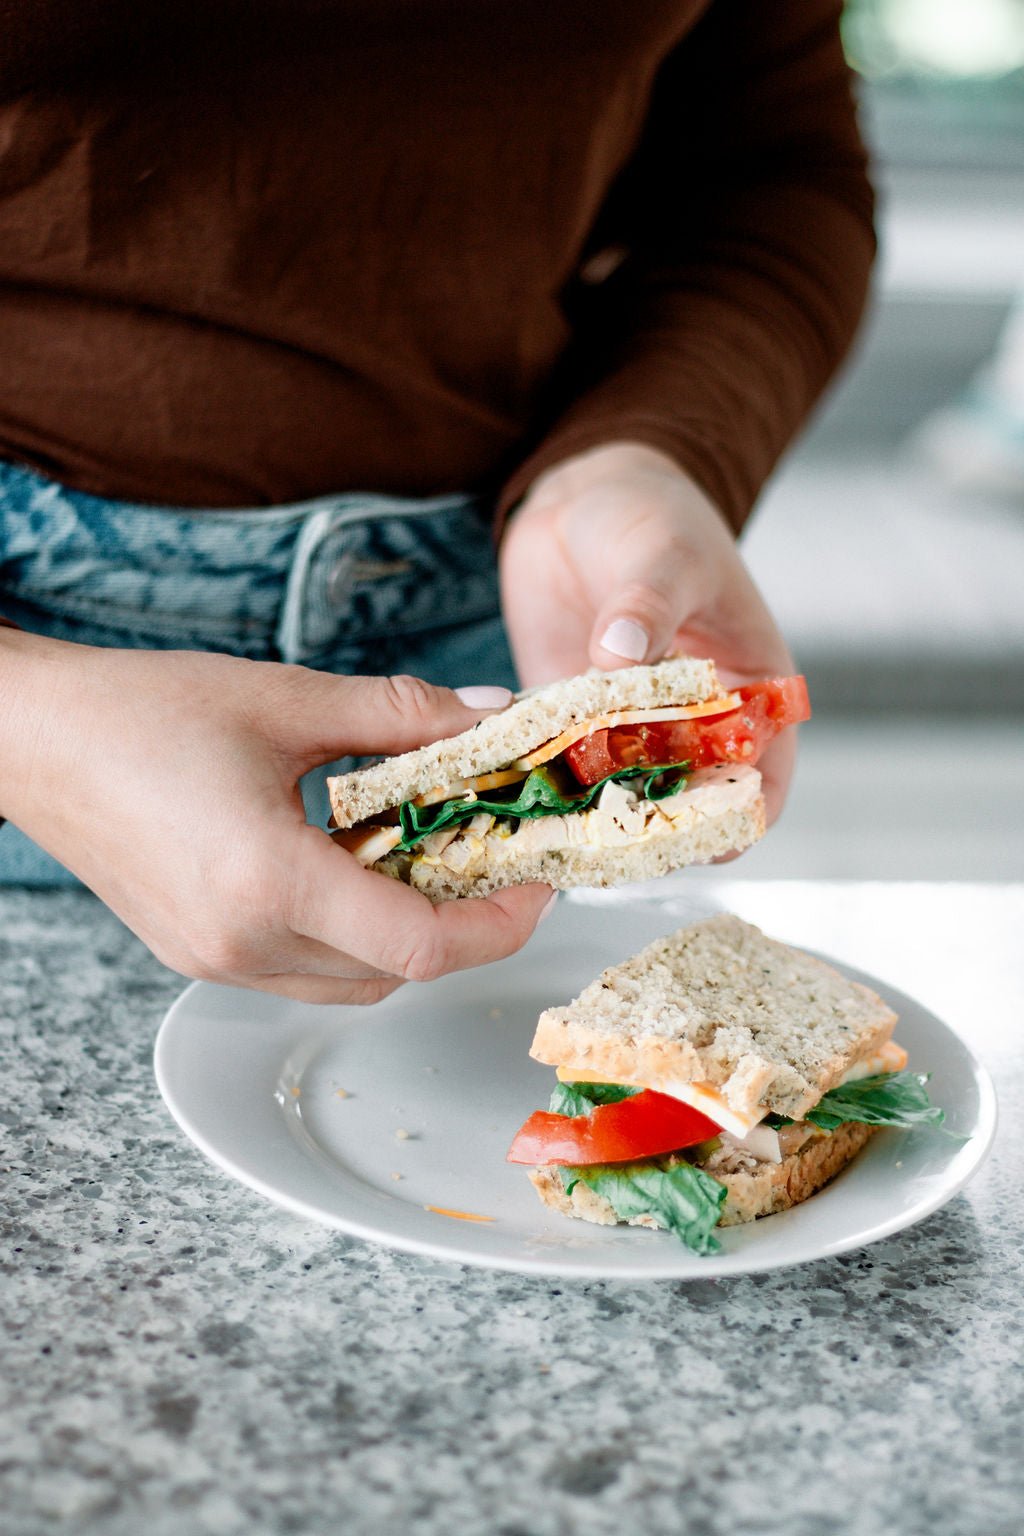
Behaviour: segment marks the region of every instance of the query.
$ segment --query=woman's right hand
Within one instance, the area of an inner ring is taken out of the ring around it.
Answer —
[[[137,652],[80,646],[0,629],[0,812],[71,869],[170,967],[189,976],[265,990],[315,1002],[373,1002],[408,980],[423,980],[507,956],[525,944],[551,897],[548,886],[532,885],[433,907],[423,895],[396,881],[363,868],[322,830],[306,824],[297,782],[302,774],[337,757],[402,751],[467,729],[489,711],[470,707],[455,693],[409,678],[337,677],[300,668],[195,652]]]

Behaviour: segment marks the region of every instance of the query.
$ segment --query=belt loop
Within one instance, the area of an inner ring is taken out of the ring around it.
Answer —
[[[277,649],[284,662],[298,662],[306,654],[305,618],[312,561],[323,542],[331,533],[339,516],[338,509],[327,505],[310,514],[302,523],[292,556],[276,636]]]

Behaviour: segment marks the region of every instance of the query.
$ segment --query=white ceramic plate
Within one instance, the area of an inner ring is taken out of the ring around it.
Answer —
[[[971,1139],[963,1143],[930,1131],[882,1131],[830,1186],[792,1211],[721,1232],[722,1253],[700,1259],[669,1234],[625,1227],[602,1227],[560,1216],[542,1207],[523,1171],[504,1161],[512,1136],[532,1110],[546,1107],[554,1074],[527,1056],[540,1009],[569,999],[602,969],[706,911],[677,898],[635,900],[630,894],[579,892],[565,898],[522,953],[496,965],[451,976],[428,986],[408,986],[371,1010],[314,1007],[263,994],[196,983],[182,994],[163,1021],[154,1052],[158,1084],[175,1120],[200,1149],[229,1174],[293,1213],[394,1248],[497,1269],[554,1275],[623,1278],[700,1278],[772,1269],[835,1254],[879,1240],[929,1215],[959,1192],[982,1161],[994,1135],[997,1108],[991,1080],[955,1033],[915,1001],[870,976],[841,967],[877,989],[902,1016],[897,1034],[916,1069],[931,1071],[931,1098],[946,1109],[949,1128]],[[443,1212],[461,1212],[491,1220],[469,1221]]]

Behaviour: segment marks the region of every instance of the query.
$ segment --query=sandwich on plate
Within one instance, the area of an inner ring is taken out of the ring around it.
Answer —
[[[508,1160],[526,1165],[542,1202],[565,1215],[603,1224],[622,1223],[668,1229],[699,1255],[718,1250],[715,1228],[753,1221],[805,1201],[845,1167],[880,1126],[939,1125],[944,1113],[928,1103],[924,1077],[906,1070],[907,1053],[891,1039],[897,1016],[874,992],[815,958],[775,941],[733,915],[721,914],[658,939],[625,963],[608,968],[568,1006],[549,1008],[540,1017],[530,1055],[558,1070],[549,1110],[533,1114],[515,1137]]]
[[[537,880],[558,888],[611,885],[646,878],[744,849],[764,834],[765,813],[756,761],[777,732],[810,716],[804,678],[771,679],[731,690],[722,688],[711,661],[680,657],[656,665],[592,672],[519,695],[510,705],[461,734],[328,780],[336,840],[363,864],[413,885],[437,902]]]

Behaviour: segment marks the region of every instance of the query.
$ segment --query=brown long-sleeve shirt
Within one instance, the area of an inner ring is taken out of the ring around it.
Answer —
[[[508,506],[546,466],[602,442],[630,437],[670,452],[738,524],[847,347],[861,310],[872,251],[871,199],[838,32],[838,0],[177,0],[5,0],[0,3],[0,453],[99,495],[185,505],[258,505],[358,489],[414,495],[481,488]]]

